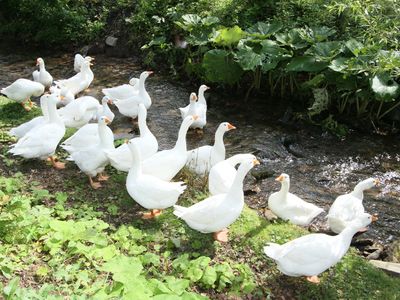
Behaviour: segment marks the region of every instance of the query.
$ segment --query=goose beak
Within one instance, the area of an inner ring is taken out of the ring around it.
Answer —
[[[108,99],[107,102],[107,103],[112,105],[113,103],[112,99]]]
[[[282,182],[284,179],[285,178],[281,175],[279,176],[274,180],[277,181]]]
[[[193,117],[193,120],[196,120],[200,117],[196,115],[195,115],[191,116]]]
[[[105,122],[107,125],[111,123],[111,120],[107,117],[105,117]]]
[[[380,183],[379,179],[374,179],[374,181],[373,181],[375,186],[378,186]]]
[[[36,66],[40,65],[39,64],[39,61],[37,59],[36,61]]]
[[[66,96],[60,96],[60,100],[63,101],[64,101],[65,97]]]
[[[371,220],[373,222],[377,221],[378,220],[378,216],[379,215],[376,214],[372,215]]]
[[[153,74],[155,72],[153,71],[148,71],[149,75]]]
[[[129,142],[128,138],[127,140],[126,138],[124,141],[124,144],[128,144]]]
[[[254,159],[253,162],[253,166],[260,165],[260,162],[256,159]]]
[[[206,85],[205,90],[207,90],[211,89],[211,88],[207,86]]]
[[[228,124],[228,128],[229,130],[236,129],[236,127],[229,123]]]

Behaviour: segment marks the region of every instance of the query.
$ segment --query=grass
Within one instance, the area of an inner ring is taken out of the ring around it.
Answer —
[[[230,228],[230,243],[220,244],[212,240],[211,236],[194,231],[172,214],[172,209],[168,209],[156,220],[141,220],[140,213],[144,210],[130,198],[125,189],[125,174],[109,168],[110,180],[99,190],[90,189],[85,176],[71,163],[64,171],[57,171],[49,167],[46,162],[12,157],[5,152],[14,139],[7,135],[8,130],[38,114],[37,108],[27,114],[20,106],[0,97],[0,133],[1,138],[0,187],[0,292],[5,299],[220,299],[236,299],[250,296],[254,299],[263,299],[269,297],[282,297],[304,299],[400,299],[398,288],[400,280],[386,275],[369,264],[352,249],[339,264],[323,273],[320,285],[313,285],[300,278],[292,278],[281,274],[276,268],[275,263],[263,255],[262,248],[268,241],[283,243],[308,232],[304,229],[281,221],[270,222],[246,206],[241,216]],[[207,197],[206,183],[184,169],[177,177],[186,181],[189,187],[179,201],[181,205],[187,206]],[[65,158],[65,153],[60,151],[57,156]]]

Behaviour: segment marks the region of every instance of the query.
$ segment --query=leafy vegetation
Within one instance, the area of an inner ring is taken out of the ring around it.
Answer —
[[[230,243],[220,244],[212,240],[211,236],[194,231],[172,214],[172,209],[168,209],[155,220],[141,220],[140,213],[143,209],[132,201],[125,189],[125,174],[109,169],[111,177],[102,190],[88,190],[86,178],[77,174],[77,167],[70,165],[63,171],[52,170],[45,162],[15,158],[6,153],[8,146],[14,140],[5,133],[13,126],[36,115],[37,108],[27,114],[19,104],[0,97],[0,133],[2,137],[0,153],[0,294],[6,299],[125,299],[215,299],[219,297],[226,299],[244,298],[248,295],[255,299],[284,296],[306,299],[342,298],[395,299],[400,297],[398,290],[399,280],[392,278],[377,270],[357,254],[356,250],[351,250],[339,264],[323,274],[321,284],[317,286],[310,284],[302,278],[291,278],[283,275],[277,270],[274,262],[266,258],[261,249],[269,241],[282,243],[307,233],[305,229],[280,221],[271,223],[246,206],[241,216],[230,228]],[[205,181],[199,180],[185,169],[178,176],[189,185],[179,203],[186,206],[207,197]],[[57,155],[64,156],[60,150]]]

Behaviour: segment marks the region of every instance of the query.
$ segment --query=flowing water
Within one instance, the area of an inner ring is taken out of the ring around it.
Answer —
[[[388,244],[400,238],[400,145],[399,136],[386,136],[368,135],[352,132],[344,141],[323,132],[319,129],[281,120],[282,111],[275,107],[258,104],[247,105],[243,103],[239,106],[227,95],[219,95],[211,90],[205,94],[209,104],[208,121],[204,134],[188,132],[188,149],[213,143],[214,131],[220,122],[227,121],[235,125],[237,130],[226,133],[225,138],[227,156],[238,153],[254,153],[262,163],[246,180],[246,200],[249,206],[262,211],[267,205],[268,195],[279,189],[279,184],[272,179],[284,172],[291,176],[291,191],[306,200],[324,208],[326,212],[337,196],[350,191],[357,182],[372,176],[378,178],[382,184],[378,187],[365,192],[364,203],[367,212],[379,214],[379,219],[362,237],[372,238],[383,244]],[[188,89],[168,78],[156,74],[148,78],[146,85],[153,102],[152,106],[148,113],[148,125],[159,141],[160,149],[168,149],[174,145],[181,120],[178,108],[188,105],[190,92],[198,87]],[[125,83],[133,76],[138,77],[142,69],[133,59],[118,59],[105,56],[97,56],[92,69],[95,75],[95,79],[86,94],[102,99],[101,89]],[[29,78],[34,69],[36,57],[24,57],[13,55],[2,55],[0,59],[0,87],[6,86],[20,77]],[[47,69],[56,80],[73,76],[73,56],[69,54],[45,58]],[[130,119],[118,115],[112,125],[116,138],[130,138],[138,130],[133,128]],[[315,227],[324,230],[326,226],[325,213],[316,220]]]

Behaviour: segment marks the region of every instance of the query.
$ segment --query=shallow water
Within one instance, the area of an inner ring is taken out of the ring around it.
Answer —
[[[353,132],[344,140],[340,140],[316,128],[280,121],[281,113],[273,107],[267,107],[261,104],[245,105],[238,107],[229,95],[218,95],[212,91],[205,93],[209,104],[208,123],[203,135],[188,132],[188,149],[213,143],[215,129],[220,122],[227,121],[235,125],[238,129],[225,134],[227,156],[238,153],[253,152],[263,163],[252,173],[262,179],[257,180],[249,175],[246,180],[246,201],[252,208],[261,209],[265,207],[270,193],[279,190],[279,184],[272,179],[284,172],[291,176],[291,191],[306,200],[324,208],[326,212],[337,196],[350,191],[357,182],[372,176],[380,179],[381,186],[365,192],[364,205],[367,212],[379,214],[379,220],[370,226],[369,231],[361,235],[362,238],[371,238],[385,244],[400,238],[400,143],[399,136],[370,136]],[[197,86],[190,90],[160,75],[156,74],[147,80],[147,89],[154,103],[148,113],[148,123],[150,128],[157,137],[161,149],[168,149],[174,145],[181,120],[178,108],[188,104],[190,91],[197,90]],[[133,76],[138,77],[143,69],[132,59],[119,59],[102,56],[97,56],[92,69],[95,75],[94,81],[86,93],[101,99],[101,89],[125,83]],[[0,88],[21,77],[30,78],[32,72],[35,68],[36,57],[24,57],[12,55],[2,55],[0,59]],[[51,57],[44,57],[47,69],[56,80],[73,76],[73,56],[69,54]],[[111,126],[118,138],[131,138],[138,129],[133,129],[130,119],[118,115]],[[324,213],[316,220],[315,225],[322,230],[326,229]]]

